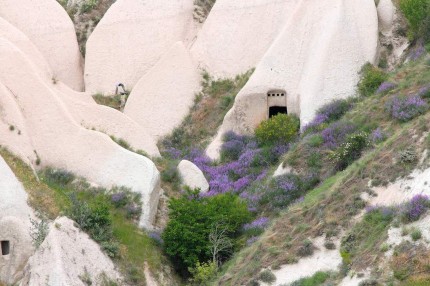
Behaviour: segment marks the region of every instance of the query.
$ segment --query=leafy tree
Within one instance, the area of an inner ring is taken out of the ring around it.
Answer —
[[[171,199],[169,206],[169,214],[170,220],[162,236],[164,241],[165,250],[177,267],[183,274],[188,275],[188,269],[195,267],[198,262],[202,263],[213,259],[213,255],[212,251],[213,247],[210,238],[211,232],[213,233],[214,226],[222,224],[223,228],[223,237],[232,239],[236,238],[243,224],[249,221],[250,215],[246,203],[236,195],[228,193],[209,197],[200,197],[198,189],[192,190],[188,189],[183,196],[177,199]],[[227,253],[227,249],[223,249],[223,253]]]

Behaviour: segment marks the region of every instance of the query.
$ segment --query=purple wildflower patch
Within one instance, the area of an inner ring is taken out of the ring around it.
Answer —
[[[404,218],[408,221],[415,221],[419,219],[429,208],[430,204],[429,197],[425,195],[415,195],[411,200],[403,206],[403,210]]]
[[[244,225],[243,227],[244,231],[255,230],[264,230],[268,225],[270,221],[269,218],[265,217],[260,217],[262,218],[259,218],[250,223]]]
[[[383,133],[382,129],[378,127],[372,133],[370,137],[371,141],[375,144],[376,144],[385,140],[386,139],[386,135]]]
[[[386,105],[386,109],[394,119],[404,122],[408,121],[419,115],[424,113],[428,109],[428,105],[420,96],[416,95],[410,96],[396,96],[391,99]]]
[[[397,87],[397,84],[390,82],[383,82],[379,87],[376,92],[378,94],[385,93],[392,90]]]
[[[340,122],[335,122],[321,132],[324,142],[324,146],[331,149],[334,149],[340,146],[345,140],[348,135],[353,133],[357,130],[356,126],[350,123]]]

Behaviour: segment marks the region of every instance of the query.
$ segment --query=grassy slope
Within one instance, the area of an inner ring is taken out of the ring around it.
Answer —
[[[343,171],[339,172],[328,178],[318,187],[307,194],[304,201],[285,210],[258,242],[236,254],[233,259],[224,266],[214,285],[242,285],[250,281],[261,268],[270,266],[274,268],[280,265],[294,262],[297,258],[296,253],[302,242],[309,237],[314,237],[324,234],[328,236],[339,236],[341,230],[351,229],[353,224],[350,220],[362,210],[363,204],[359,197],[362,192],[368,190],[368,180],[372,179],[383,183],[408,174],[415,167],[414,163],[407,165],[394,163],[398,152],[413,145],[419,153],[428,147],[419,140],[429,128],[430,112],[407,123],[401,123],[391,120],[384,110],[385,103],[394,93],[414,94],[420,86],[430,82],[430,63],[428,59],[415,63],[411,63],[406,65],[390,75],[392,80],[398,83],[400,87],[386,95],[375,95],[359,102],[351,111],[346,114],[345,118],[360,124],[379,126],[390,136],[387,140],[375,148],[368,151],[357,161]],[[358,271],[363,269],[370,265],[375,265],[380,257],[379,245],[385,240],[387,227],[375,226],[367,231],[367,238],[356,242],[354,257],[348,257],[350,261],[348,267]],[[291,152],[300,152],[305,149],[303,141]],[[302,153],[297,156],[306,160],[306,154]]]

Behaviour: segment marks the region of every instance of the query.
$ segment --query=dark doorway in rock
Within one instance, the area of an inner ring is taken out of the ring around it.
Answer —
[[[269,118],[270,118],[278,114],[285,114],[289,113],[287,111],[287,107],[283,106],[271,106],[273,107],[269,107]]]
[[[1,241],[1,253],[3,256],[8,255],[9,255],[10,251],[10,242],[8,241]]]

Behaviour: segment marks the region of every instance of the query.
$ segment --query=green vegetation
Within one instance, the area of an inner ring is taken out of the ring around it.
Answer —
[[[83,15],[83,13],[87,13],[91,11],[93,9],[99,4],[99,0],[85,0],[81,5],[80,11]]]
[[[197,263],[203,263],[210,261],[217,263],[227,258],[233,249],[230,247],[225,248],[222,252],[213,254],[213,242],[209,239],[218,226],[218,230],[225,234],[228,239],[236,239],[243,224],[247,222],[250,218],[250,214],[245,203],[235,195],[231,194],[224,194],[206,198],[199,196],[199,190],[190,190],[188,189],[184,195],[177,199],[171,199],[169,206],[169,217],[170,219],[162,236],[164,243],[166,252],[175,263],[176,268],[183,274],[187,276],[189,268],[194,268]]]
[[[202,92],[196,95],[193,107],[191,108],[190,113],[183,121],[180,126],[175,129],[170,136],[168,136],[162,140],[162,146],[160,146],[161,152],[172,147],[181,150],[187,150],[192,146],[195,148],[204,148],[209,144],[211,139],[216,133],[218,128],[221,124],[227,111],[231,109],[236,95],[246,83],[254,70],[249,71],[232,79],[223,79],[215,80],[207,73],[203,73]]]
[[[361,73],[361,78],[358,87],[359,94],[363,96],[369,96],[373,94],[378,88],[387,78],[387,76],[383,71],[369,63],[362,68]]]
[[[331,274],[328,272],[324,272],[318,271],[320,272],[316,272],[313,276],[305,278],[301,278],[301,279],[296,281],[289,285],[292,286],[314,286],[323,285],[324,282],[329,278]]]
[[[93,99],[95,100],[97,104],[104,105],[115,109],[119,111],[122,109],[125,104],[127,100],[128,94],[125,98],[125,100],[123,100],[123,96],[121,95],[106,96],[102,94],[98,93],[98,94],[93,95]]]
[[[409,27],[410,38],[417,39],[423,37],[427,43],[430,39],[430,0],[400,0],[399,2],[401,11],[404,15],[408,21]]]
[[[218,267],[216,262],[211,262],[203,263],[197,262],[195,267],[193,268],[189,268],[190,273],[192,277],[190,281],[191,284],[197,286],[204,286],[208,285],[211,280],[215,275]]]
[[[287,143],[291,141],[296,136],[300,126],[299,118],[293,115],[279,114],[274,116],[268,120],[264,121],[257,127],[255,131],[255,135],[259,144],[264,145],[273,145],[280,142]]]

